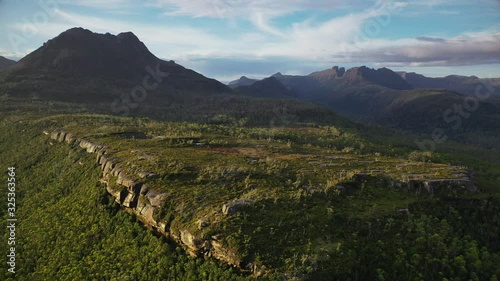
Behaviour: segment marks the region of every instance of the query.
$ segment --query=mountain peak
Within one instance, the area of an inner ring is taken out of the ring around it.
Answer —
[[[241,85],[235,88],[235,90],[245,95],[249,96],[265,98],[290,98],[294,96],[293,92],[285,87],[276,77],[272,76],[255,82],[250,85]]]
[[[118,34],[117,37],[120,38],[131,38],[139,40],[138,38],[133,32],[129,31],[127,32],[123,32]]]
[[[15,71],[38,72],[41,74],[52,73],[59,73],[65,75],[91,76],[96,75],[103,77],[110,77],[129,78],[137,76],[139,73],[143,73],[146,66],[155,66],[160,60],[152,54],[142,42],[131,32],[121,33],[117,36],[109,34],[99,34],[83,28],[72,28],[63,32],[58,36],[48,41],[41,47],[24,58],[15,66]]]
[[[365,66],[350,68],[345,74],[342,79],[344,82],[349,83],[368,82],[372,83],[389,88],[399,90],[407,90],[412,88],[401,76],[391,70],[387,68],[380,68],[376,70]]]
[[[227,84],[230,86],[248,86],[259,80],[253,79],[251,79],[245,76],[241,76],[238,80],[232,81]]]
[[[71,35],[76,34],[94,34],[93,32],[87,29],[80,27],[73,27],[75,28],[71,28],[61,33],[60,36],[62,35],[66,35],[71,34]]]
[[[345,68],[343,67],[335,66],[330,69],[325,70],[311,73],[309,76],[310,76],[321,82],[325,82],[329,80],[343,77],[345,73]]]
[[[125,32],[117,35],[96,33],[82,28],[73,28],[63,32],[58,36],[48,41],[44,45],[28,55],[9,69],[11,77],[22,77],[29,81],[36,80],[51,86],[40,91],[40,96],[49,99],[77,102],[100,101],[110,101],[115,94],[130,91],[141,85],[145,85],[153,91],[160,91],[162,95],[155,96],[151,95],[151,100],[158,102],[166,102],[165,96],[170,96],[190,94],[224,94],[233,93],[228,87],[217,81],[185,68],[172,61],[168,62],[158,58],[150,52],[144,44],[131,32]]]
[[[12,60],[6,58],[2,56],[0,56],[0,70],[7,68],[15,64],[16,62]]]

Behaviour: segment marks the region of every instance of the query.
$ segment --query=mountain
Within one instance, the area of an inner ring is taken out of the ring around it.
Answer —
[[[398,128],[422,132],[438,128],[446,128],[454,133],[475,130],[489,131],[494,132],[500,125],[500,103],[489,100],[479,101],[477,109],[473,113],[468,112],[467,117],[457,121],[456,105],[460,105],[464,103],[465,96],[436,85],[430,89],[421,89],[419,84],[411,84],[407,81],[417,81],[423,77],[414,74],[400,75],[387,68],[371,69],[365,66],[357,67],[346,70],[342,67],[335,66],[329,69],[312,73],[307,76],[275,74],[271,76],[283,84],[292,95],[284,95],[280,97],[291,97],[324,105],[338,113],[351,119],[378,123]],[[250,91],[238,91],[246,95],[259,96],[270,95],[265,92],[263,87],[255,87]],[[462,77],[450,76],[449,81],[463,81]],[[460,122],[460,128],[451,130],[458,122]],[[451,109],[452,114],[446,112]]]
[[[399,90],[407,90],[412,89],[409,83],[400,76],[388,68],[372,69],[365,66],[355,67],[348,70],[342,77],[343,82],[351,84],[358,83],[370,83],[392,89]]]
[[[476,90],[479,85],[485,86],[491,90],[491,97],[500,97],[500,78],[494,78],[482,79],[475,76],[469,76],[451,75],[444,77],[433,78],[412,72],[397,72],[401,77],[409,83],[412,87],[422,89],[427,89],[431,88],[436,89],[445,89],[468,95],[475,95]]]
[[[12,60],[6,58],[2,56],[0,56],[0,70],[7,68],[15,64],[16,62]]]
[[[321,82],[325,82],[336,78],[342,78],[346,71],[344,67],[342,67],[334,66],[333,68],[321,71],[311,73],[309,76]]]
[[[256,79],[252,79],[245,77],[247,76],[243,76],[237,80],[232,81],[227,84],[232,87],[243,86],[248,86],[253,84],[255,82],[260,80]]]
[[[278,73],[272,75],[290,90],[294,92],[298,97],[315,101],[322,101],[324,95],[329,93],[332,89],[336,89],[335,93],[341,95],[344,90],[348,91],[353,87],[375,87],[396,90],[408,90],[413,88],[403,78],[391,70],[386,68],[376,69],[372,69],[365,66],[357,67],[352,68],[346,71],[344,67],[335,66],[330,69],[314,72],[306,76],[294,75],[285,75]]]
[[[73,28],[52,39],[11,67],[0,72],[0,97],[8,110],[17,110],[22,107],[33,106],[61,113],[88,112],[153,118],[162,120],[233,124],[243,122],[247,124],[264,126],[286,124],[297,122],[315,122],[319,124],[342,124],[349,127],[353,124],[322,105],[295,99],[284,99],[292,96],[291,92],[276,79],[264,80],[256,85],[244,86],[240,90],[249,96],[238,93],[226,85],[177,64],[173,61],[164,61],[153,55],[141,41],[131,32],[121,33],[117,35],[95,33],[81,28]],[[257,99],[253,97],[267,97],[272,99]]]
[[[292,98],[294,95],[294,93],[283,85],[276,77],[271,77],[255,82],[249,85],[244,85],[233,88],[238,92],[244,95],[248,96],[264,98]]]
[[[75,102],[108,102],[120,97],[125,91],[130,93],[134,89],[139,89],[138,92],[157,93],[149,96],[151,104],[166,102],[166,98],[173,99],[189,95],[227,94],[233,92],[226,85],[183,67],[172,61],[163,61],[151,53],[144,44],[131,32],[121,33],[117,35],[105,34],[98,34],[82,28],[73,28],[62,33],[22,59],[5,72],[5,81],[14,84],[15,91],[10,91],[11,95],[31,98],[35,97],[44,100],[51,100]]]

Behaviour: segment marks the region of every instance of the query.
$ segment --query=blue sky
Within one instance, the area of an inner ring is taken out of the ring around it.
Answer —
[[[459,0],[427,0],[415,1],[393,0],[353,0],[349,1],[327,0],[250,0],[110,0],[0,0],[0,55],[15,59],[19,59],[67,29],[78,26],[97,32],[117,34],[126,31],[132,31],[143,41],[154,54],[163,59],[172,60],[206,75],[226,82],[244,75],[259,78],[271,75],[279,71],[284,74],[305,74],[337,65],[349,67],[363,65],[413,71],[429,76],[443,76],[451,74],[474,75],[481,77],[500,77],[500,0],[463,1]]]

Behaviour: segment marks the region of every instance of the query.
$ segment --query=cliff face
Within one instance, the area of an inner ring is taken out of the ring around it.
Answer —
[[[115,156],[115,152],[110,148],[104,145],[80,138],[70,133],[62,131],[55,131],[51,133],[45,132],[52,140],[69,145],[74,149],[82,149],[95,156],[95,160],[102,172],[101,182],[105,185],[108,193],[113,196],[114,200],[126,210],[135,214],[140,221],[157,232],[173,240],[185,249],[187,253],[195,257],[204,255],[215,258],[240,269],[252,271],[256,276],[268,273],[264,267],[257,266],[255,261],[243,262],[242,254],[225,244],[220,232],[210,237],[196,235],[196,230],[186,228],[160,218],[161,208],[169,204],[167,200],[169,194],[155,189],[146,183],[148,178],[158,178],[159,175],[145,171],[131,172]],[[430,174],[408,174],[404,180],[383,178],[384,170],[369,170],[364,173],[358,172],[346,186],[338,185],[336,194],[353,191],[363,183],[371,181],[377,181],[377,185],[395,187],[415,192],[416,197],[432,197],[449,196],[453,197],[463,192],[479,192],[478,188],[467,174],[461,174],[454,178],[430,179],[425,177]],[[244,212],[246,208],[257,203],[252,199],[237,199],[222,205],[220,211],[226,217],[233,216],[240,212]],[[196,222],[198,229],[205,228],[211,223],[201,218]],[[409,213],[408,209],[400,209],[401,213]],[[317,165],[327,164],[318,161]],[[277,259],[283,257],[277,255]],[[266,212],[266,216],[271,214]]]
[[[96,158],[96,162],[100,165],[103,175],[101,182],[105,184],[108,193],[114,197],[115,201],[125,209],[135,214],[140,221],[168,238],[172,239],[186,250],[188,254],[196,257],[202,255],[213,257],[233,266],[240,268],[244,267],[249,268],[257,275],[262,273],[261,270],[251,265],[242,265],[240,255],[236,252],[227,248],[215,236],[209,239],[203,239],[195,236],[186,229],[171,229],[167,222],[155,219],[155,215],[165,202],[166,193],[160,193],[151,188],[146,184],[141,183],[125,169],[121,167],[120,163],[112,154],[112,150],[105,146],[85,139],[81,139],[70,133],[62,131],[55,131],[50,134],[50,138],[60,143],[65,143],[75,148],[83,149],[88,153],[95,154]],[[152,176],[153,174],[145,172],[141,172],[137,174],[140,179],[144,175]],[[200,223],[200,228],[204,225]]]

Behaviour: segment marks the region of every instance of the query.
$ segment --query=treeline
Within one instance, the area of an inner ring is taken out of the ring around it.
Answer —
[[[311,280],[454,280],[497,280],[500,276],[500,220],[500,198],[491,198],[487,200],[440,200],[433,203],[417,204],[410,207],[412,214],[405,214],[350,223],[350,238],[329,261],[321,262],[318,270],[310,276]]]
[[[196,259],[190,257],[181,249],[156,236],[145,228],[131,215],[121,210],[107,194],[104,187],[98,185],[99,173],[92,159],[83,152],[74,151],[64,146],[50,145],[50,141],[40,133],[43,127],[16,123],[2,126],[0,137],[2,144],[0,152],[4,165],[15,166],[17,174],[18,216],[16,252],[16,276],[11,275],[3,268],[0,272],[0,280],[184,280],[244,280],[248,278],[234,271],[231,267],[212,260]],[[1,216],[6,221],[6,204],[2,201]],[[4,242],[7,237],[6,228],[1,228],[1,236]],[[7,253],[6,243],[1,243],[0,249],[2,253]],[[5,173],[1,178],[6,182]]]

